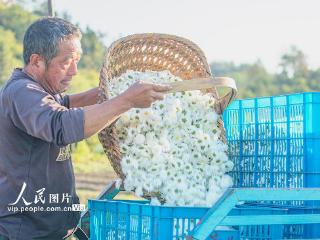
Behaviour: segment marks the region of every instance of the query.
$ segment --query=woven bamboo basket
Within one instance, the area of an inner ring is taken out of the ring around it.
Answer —
[[[144,72],[148,70],[157,71],[169,70],[174,75],[186,80],[197,78],[213,78],[212,74],[206,59],[201,49],[192,42],[186,39],[172,35],[149,33],[147,34],[138,34],[127,36],[116,41],[108,48],[100,74],[99,93],[99,103],[108,100],[108,93],[107,82],[113,78],[119,76],[129,70]],[[121,156],[119,144],[115,128],[113,123],[98,134],[100,140],[112,166],[119,177],[124,181],[125,177],[121,169]],[[236,89],[232,89],[227,95],[220,99],[216,88],[206,90],[206,93],[210,92],[215,100],[215,111],[221,114],[228,105],[236,96]],[[220,139],[226,143],[225,131],[221,117],[218,122],[218,126],[221,131]]]

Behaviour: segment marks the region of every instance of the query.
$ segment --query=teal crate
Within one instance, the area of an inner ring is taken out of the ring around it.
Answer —
[[[188,239],[189,235],[196,225],[200,223],[202,218],[210,208],[188,207],[178,207],[152,206],[144,202],[140,204],[136,202],[132,203],[128,201],[94,200],[89,200],[90,222],[90,240],[119,240],[126,239],[135,240],[139,239],[144,240],[180,239],[178,240]],[[263,225],[259,226],[239,226],[235,228],[229,228],[217,229],[206,239],[227,240],[247,240],[262,239],[266,240],[273,239],[281,239],[283,236],[283,225]],[[231,211],[230,216],[267,214],[271,215],[276,214],[287,214],[286,209],[281,209],[266,207],[261,207],[257,208],[251,207],[246,208],[242,206]]]
[[[234,101],[225,111],[223,116],[229,148],[229,159],[234,162],[234,170],[229,174],[233,177],[234,187],[285,188],[320,188],[320,126],[319,122],[320,116],[320,93],[299,93],[287,95],[240,100]],[[305,237],[320,237],[320,224],[310,226],[287,226],[287,232],[296,231],[296,236]],[[289,202],[294,205],[320,206],[320,202]],[[283,203],[278,204],[288,204],[287,202]]]
[[[265,207],[275,209],[284,209],[286,210],[288,214],[320,214],[320,208],[299,206],[288,205],[270,204],[248,203],[244,205],[247,208],[253,207],[254,209],[258,209],[262,207]],[[285,226],[283,230],[283,238],[286,239],[301,239],[308,238],[319,239],[319,236],[314,233],[309,233],[310,236],[306,237],[304,232],[308,229],[310,231],[312,231],[312,228],[303,228],[299,225],[296,224],[294,225]],[[319,223],[318,225],[315,226],[319,226]]]
[[[251,240],[268,240],[283,239],[284,235],[284,231],[285,225],[275,225],[269,224],[271,225],[256,225],[240,226],[235,228],[239,230],[239,234],[242,240],[250,239]],[[275,207],[262,205],[252,206],[245,204],[246,205],[241,205],[234,209],[229,215],[234,215],[239,216],[244,215],[248,216],[253,215],[268,214],[272,215],[276,214],[280,214],[287,215],[287,208],[280,209]]]
[[[234,101],[225,111],[223,116],[229,148],[229,157],[234,163],[234,170],[230,173],[233,177],[235,187],[285,188],[320,187],[320,126],[319,122],[320,116],[320,93],[301,93],[282,96],[268,97],[240,100]]]
[[[241,188],[253,187],[257,188],[309,188],[320,187],[320,144],[320,126],[317,122],[320,116],[320,93],[303,93],[284,96],[268,97],[235,101],[225,110],[224,119],[229,147],[229,157],[235,164],[234,170],[231,174],[234,179],[235,186]],[[196,224],[195,219],[200,219],[207,210],[198,213],[200,208],[184,208],[180,211],[166,209],[160,210],[146,205],[141,207],[139,203],[134,203],[130,206],[114,208],[114,202],[105,200],[103,204],[90,201],[89,205],[90,211],[91,239],[123,239],[118,237],[124,236],[128,239],[184,239],[182,233],[185,229],[189,233],[188,226]],[[234,230],[240,235],[240,239],[302,239],[319,237],[320,227],[318,223],[311,225],[279,225],[241,226],[227,233],[232,235]],[[304,201],[289,201],[296,205],[303,205]],[[183,219],[187,222],[180,222],[177,226],[175,219]],[[316,201],[305,206],[319,206]],[[278,205],[281,211],[285,210],[284,206]],[[238,214],[242,213],[234,209],[233,213]],[[289,202],[279,202],[284,205]],[[171,218],[167,215],[171,211]],[[253,211],[251,210],[239,210],[243,211]],[[182,213],[188,215],[178,215]]]

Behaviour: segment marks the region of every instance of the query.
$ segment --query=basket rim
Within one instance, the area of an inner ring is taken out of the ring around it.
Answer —
[[[114,48],[115,48],[119,45],[118,44],[132,40],[139,39],[154,39],[173,40],[177,42],[181,42],[182,44],[186,45],[191,48],[197,53],[207,72],[208,76],[213,76],[209,65],[206,57],[204,53],[200,47],[195,43],[188,39],[180,36],[170,34],[160,33],[148,32],[150,33],[141,33],[131,34],[120,38],[112,43],[107,49],[105,56],[105,60],[102,67],[103,68],[105,67],[107,62],[110,58]]]

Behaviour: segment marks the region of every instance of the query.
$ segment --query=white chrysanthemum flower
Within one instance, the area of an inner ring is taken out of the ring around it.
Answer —
[[[135,193],[138,197],[142,197],[143,195],[142,187],[140,186],[138,186],[137,188],[136,186]]]
[[[160,201],[156,198],[151,198],[151,200],[150,204],[156,206],[160,206],[161,205]]]
[[[136,144],[140,145],[144,144],[145,140],[145,136],[141,134],[139,134],[135,136],[134,140],[134,144]]]
[[[228,175],[224,175],[221,177],[220,186],[223,190],[224,189],[232,186],[233,182],[232,183],[232,178]]]
[[[121,185],[122,181],[121,179],[117,179],[116,181],[115,179],[115,187],[119,189]]]
[[[180,92],[166,95],[165,100],[156,102],[149,109],[132,109],[125,113],[116,123],[116,130],[118,134],[122,156],[121,166],[126,178],[123,185],[127,191],[134,190],[138,196],[142,196],[143,191],[152,192],[158,192],[166,199],[166,205],[210,206],[216,201],[226,188],[230,187],[232,183],[231,178],[224,174],[233,168],[233,163],[228,160],[226,153],[227,145],[219,140],[220,132],[217,126],[219,116],[214,110],[214,99],[208,94],[203,95],[199,90],[190,92]],[[156,72],[148,71],[143,73],[134,71],[128,71],[116,79],[112,79],[108,85],[111,98],[117,96],[137,81],[141,80],[146,82],[163,83],[181,81],[178,77],[174,76],[168,71]],[[161,204],[154,198],[151,203],[156,205]]]

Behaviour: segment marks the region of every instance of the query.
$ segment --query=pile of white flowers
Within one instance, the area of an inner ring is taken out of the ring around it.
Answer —
[[[121,166],[125,177],[124,186],[127,191],[135,191],[136,195],[142,196],[144,192],[159,192],[167,205],[182,206],[211,206],[223,193],[226,189],[232,185],[232,178],[225,173],[233,169],[233,164],[226,155],[227,145],[219,140],[220,132],[217,126],[218,114],[213,110],[214,99],[208,95],[204,95],[199,91],[190,91],[167,94],[165,100],[154,102],[150,108],[142,109],[135,108],[123,114],[116,124],[116,130],[119,138],[122,157]],[[179,78],[172,75],[169,71],[155,72],[150,71],[144,72],[128,71],[119,77],[111,80],[108,85],[111,99],[123,92],[131,85],[137,81],[153,82],[158,84],[179,81],[183,81]],[[153,198],[150,204],[159,205],[158,199]]]

